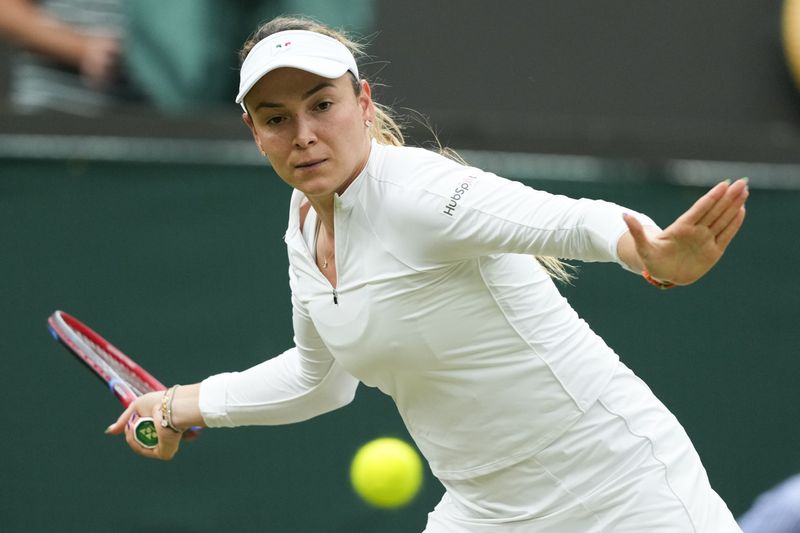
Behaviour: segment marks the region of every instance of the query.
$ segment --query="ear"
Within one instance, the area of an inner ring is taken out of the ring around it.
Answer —
[[[242,118],[243,122],[247,125],[250,130],[252,135],[255,137],[256,134],[254,124],[251,117],[250,117],[249,113],[245,112],[242,113]]]
[[[360,80],[361,92],[358,98],[358,103],[362,110],[362,116],[365,121],[374,121],[375,113],[375,108],[371,96],[371,87],[366,80]]]
[[[256,132],[252,118],[250,116],[247,112],[243,112],[242,117],[243,122],[247,125],[250,130],[253,137],[255,143],[259,149],[262,155],[266,155],[261,145]]]

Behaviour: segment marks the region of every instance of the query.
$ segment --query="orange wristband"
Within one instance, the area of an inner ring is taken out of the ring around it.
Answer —
[[[670,289],[676,287],[675,283],[662,281],[652,277],[648,271],[644,270],[642,273],[643,277],[651,284],[663,290]]]

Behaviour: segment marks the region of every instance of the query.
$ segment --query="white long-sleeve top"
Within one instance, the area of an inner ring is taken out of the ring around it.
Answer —
[[[532,255],[620,263],[616,244],[626,229],[621,213],[631,212],[646,225],[655,225],[649,218],[608,202],[554,196],[417,148],[384,146],[373,143],[367,166],[334,203],[337,288],[333,287],[316,266],[313,250],[313,223],[306,222],[305,238],[299,222],[303,193],[293,192],[285,239],[288,249],[295,347],[247,371],[215,375],[202,382],[199,407],[208,426],[295,423],[350,403],[359,381],[392,396],[409,432],[437,476],[444,479],[465,479],[500,469],[544,448],[592,405],[613,374],[619,357],[577,315]]]

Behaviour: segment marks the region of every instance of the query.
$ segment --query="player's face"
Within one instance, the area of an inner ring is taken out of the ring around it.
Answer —
[[[308,72],[291,68],[279,68],[265,75],[251,90],[244,100],[250,115],[244,114],[244,120],[251,129],[256,143],[266,155],[278,175],[291,186],[311,197],[342,193],[365,165],[370,151],[370,139],[365,121],[372,119],[373,107],[368,84],[362,82],[361,94],[357,96],[352,85],[352,79],[349,72],[337,79],[324,78]]]

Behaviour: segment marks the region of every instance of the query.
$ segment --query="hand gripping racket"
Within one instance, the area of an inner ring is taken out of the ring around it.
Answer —
[[[149,392],[166,390],[163,384],[97,333],[77,319],[62,311],[55,311],[48,319],[48,328],[54,338],[65,347],[99,377],[126,408],[138,397]],[[138,443],[146,448],[154,448],[158,441],[154,423],[152,417],[139,417],[134,427],[134,436]],[[183,433],[183,438],[188,439],[196,437],[200,428],[191,428]]]

